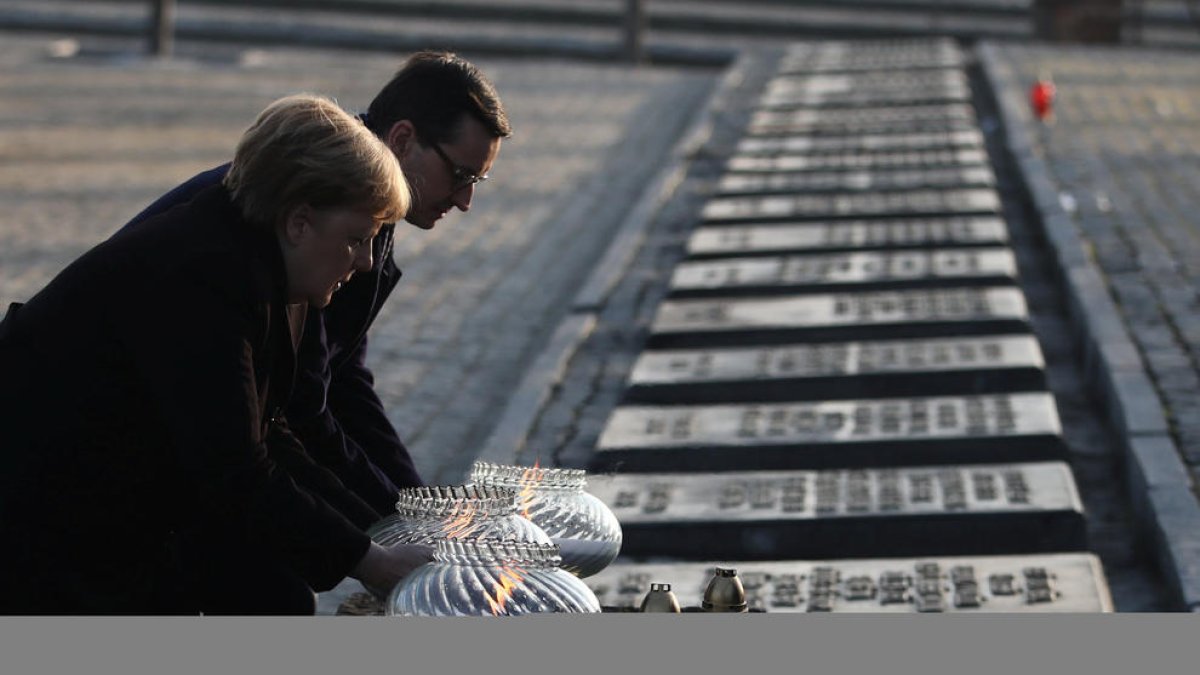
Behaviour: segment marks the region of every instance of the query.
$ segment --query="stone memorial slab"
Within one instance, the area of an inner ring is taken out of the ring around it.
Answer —
[[[971,100],[970,86],[963,85],[945,85],[928,88],[882,88],[864,89],[850,88],[845,91],[797,88],[793,90],[781,89],[766,92],[759,102],[759,108],[767,110],[790,110],[801,108],[858,106],[863,107],[877,107],[887,105],[911,105],[929,103],[965,103]]]
[[[1039,392],[989,395],[837,400],[803,403],[655,406],[617,406],[598,441],[592,468],[625,472],[853,468],[949,463],[960,464],[1062,460],[1066,457],[1057,410],[1051,393]]]
[[[894,152],[856,151],[837,154],[816,154],[736,155],[730,158],[727,168],[729,172],[791,172],[857,170],[920,169],[960,166],[985,166],[989,158],[983,148],[943,148],[941,149],[915,150]]]
[[[799,155],[810,153],[891,152],[906,150],[923,150],[951,148],[983,148],[983,134],[977,129],[936,132],[888,134],[868,134],[845,137],[818,137],[802,134],[790,136],[753,137],[741,139],[737,147],[737,153],[745,155]]]
[[[858,170],[827,172],[756,173],[736,172],[725,175],[718,184],[717,195],[763,195],[836,192],[897,191],[927,188],[939,189],[950,188],[995,187],[995,178],[991,169],[984,166],[911,170]]]
[[[919,219],[894,219],[825,223],[709,226],[696,229],[688,240],[687,249],[691,257],[730,256],[841,249],[884,248],[922,248],[942,246],[977,246],[1002,244],[1008,241],[1007,229],[1003,220],[996,217],[952,217]]]
[[[818,471],[765,471],[706,474],[667,473],[602,475],[589,480],[589,491],[607,504],[619,520],[623,530],[622,555],[701,560],[716,558],[759,560],[877,556],[992,554],[1087,550],[1086,524],[1080,499],[1069,467],[1060,461],[1039,463]]]
[[[799,74],[786,74],[777,76],[767,83],[765,90],[766,97],[777,96],[793,96],[802,94],[823,95],[842,95],[852,93],[884,94],[917,89],[946,91],[968,89],[969,81],[965,73],[958,69],[940,69],[898,73],[893,71],[866,71],[853,73]]]
[[[803,339],[847,340],[880,338],[941,337],[1027,331],[1028,312],[1023,294],[1016,288],[965,288],[789,296],[773,298],[667,300],[660,305],[652,326],[649,345],[654,348],[734,346],[793,343]]]
[[[1029,334],[966,338],[820,343],[776,347],[643,351],[629,376],[626,403],[723,403],[783,401],[930,394],[961,394],[1035,390],[1045,387],[1044,359],[1036,339]]]
[[[584,580],[604,607],[638,609],[652,583],[669,583],[683,608],[699,608],[705,590],[717,567],[734,567],[742,581],[750,609],[776,613],[826,612],[913,613],[920,612],[1079,613],[1114,612],[1111,594],[1099,559],[1090,552],[1001,556],[897,558],[805,561],[720,561],[714,555],[710,562],[680,563],[630,563],[623,560]]]
[[[1001,212],[1001,203],[996,190],[987,188],[937,190],[927,189],[890,192],[846,193],[715,198],[707,203],[702,212],[706,222],[726,222],[812,219],[836,217],[855,218],[887,216],[903,217],[976,214],[997,214]]]
[[[966,103],[936,105],[870,108],[820,109],[802,109],[790,111],[758,111],[753,116],[747,131],[752,135],[811,134],[907,133],[918,131],[977,128],[979,124],[972,107]]]
[[[760,296],[836,290],[863,290],[893,288],[990,285],[1015,282],[1017,269],[1015,257],[1008,248],[912,250],[883,252],[870,251],[808,255],[734,258],[683,262],[675,268],[669,286],[672,297],[710,297],[754,294]]]
[[[780,62],[779,73],[806,72],[848,72],[862,70],[908,70],[928,68],[965,68],[966,60],[962,51],[952,40],[936,41],[908,42],[901,44],[889,41],[851,42],[824,42],[819,45],[797,44],[790,46]]]

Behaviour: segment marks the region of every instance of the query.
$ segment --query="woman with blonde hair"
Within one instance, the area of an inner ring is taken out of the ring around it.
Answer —
[[[183,204],[113,236],[73,262],[26,304],[12,306],[0,327],[0,560],[0,612],[10,614],[313,613],[313,589],[325,590],[351,574],[376,587],[386,587],[429,557],[424,549],[381,549],[330,504],[298,484],[273,458],[302,453],[282,417],[294,376],[296,354],[307,306],[323,307],[351,276],[371,269],[371,241],[382,224],[404,217],[411,200],[394,154],[361,123],[325,98],[303,95],[284,98],[266,108],[241,139],[226,179]]]

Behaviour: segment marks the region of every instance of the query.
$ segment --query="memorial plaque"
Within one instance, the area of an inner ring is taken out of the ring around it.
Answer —
[[[590,478],[588,490],[607,504],[622,524],[622,555],[707,560],[717,558],[752,560],[878,556],[989,554],[1085,550],[1087,546],[1083,508],[1069,467],[1061,462],[821,471],[762,471],[709,474],[662,473],[601,475]]]
[[[943,148],[982,148],[984,144],[982,133],[978,129],[937,132],[890,134],[868,134],[844,137],[814,137],[810,135],[778,136],[744,138],[738,143],[737,152],[744,155],[794,155],[810,153],[838,153],[874,151],[891,152],[902,150],[925,150]]]
[[[652,583],[668,583],[687,612],[699,607],[705,590],[717,567],[735,568],[742,581],[750,609],[776,613],[795,613],[816,611],[890,613],[940,612],[1067,613],[1113,612],[1111,596],[1099,559],[1090,552],[999,556],[897,558],[844,560],[722,561],[710,558],[713,562],[640,564],[621,561],[584,580],[604,607],[637,609]]]
[[[994,188],[936,190],[928,189],[890,192],[814,194],[794,196],[730,197],[712,199],[703,209],[703,217],[708,222],[726,222],[812,219],[836,217],[927,216],[973,214],[997,214],[1001,212],[1001,202]]]
[[[865,71],[857,73],[779,75],[767,83],[765,90],[767,95],[791,96],[804,94],[821,95],[837,95],[853,93],[881,94],[918,89],[950,91],[970,88],[966,74],[955,68],[907,73]]]
[[[771,156],[753,155],[735,155],[730,159],[727,167],[730,172],[792,172],[815,171],[907,169],[924,169],[941,167],[986,165],[988,158],[983,148],[945,148],[882,153],[872,151],[814,155],[802,154],[784,154]]]
[[[641,403],[720,403],[780,401],[929,394],[962,394],[1036,390],[1045,387],[1043,356],[1036,339],[1031,334],[942,339],[820,343],[764,348],[646,351],[640,355],[630,375],[625,401]]]
[[[748,131],[753,135],[797,134],[801,133],[818,134],[905,133],[919,131],[933,131],[978,128],[978,121],[972,107],[966,103],[936,105],[868,108],[822,109],[802,109],[790,111],[758,111],[752,116]]]
[[[1016,260],[1009,249],[998,248],[913,250],[884,252],[856,252],[778,257],[753,257],[684,262],[676,267],[670,282],[670,295],[678,297],[791,294],[801,292],[817,292],[840,289],[865,290],[877,288],[985,285],[1014,282],[1017,274]]]
[[[970,167],[887,171],[855,170],[831,172],[753,173],[737,172],[728,174],[720,180],[717,193],[724,195],[762,195],[819,192],[894,191],[931,188],[994,187],[995,178],[990,168],[983,166]]]
[[[945,85],[928,88],[862,89],[849,89],[844,91],[811,89],[804,89],[768,91],[760,100],[760,109],[773,110],[788,110],[813,107],[842,107],[851,106],[874,107],[886,105],[906,105],[949,102],[969,102],[971,98],[970,86],[963,85]]]
[[[803,339],[849,340],[858,339],[920,337],[941,337],[1027,331],[1028,313],[1023,294],[1016,288],[965,288],[789,296],[773,298],[666,300],[658,308],[649,340],[653,348],[721,346],[748,346],[758,344],[788,344]]]
[[[1004,221],[998,217],[951,218],[894,219],[829,223],[715,226],[697,228],[689,239],[687,247],[689,255],[696,257],[729,256],[840,249],[883,248],[920,248],[940,246],[1002,245],[1008,238]]]
[[[966,61],[961,49],[951,40],[934,42],[927,41],[898,44],[888,41],[852,42],[824,42],[819,45],[799,44],[790,47],[780,63],[779,70],[781,74],[800,72],[849,72],[863,70],[901,70],[955,68],[965,67]]]
[[[611,415],[597,445],[593,463],[595,469],[628,472],[849,468],[949,463],[964,464],[1059,460],[1066,456],[1053,395],[1042,392],[991,395],[821,401],[809,403],[773,403],[732,405],[618,406]]]

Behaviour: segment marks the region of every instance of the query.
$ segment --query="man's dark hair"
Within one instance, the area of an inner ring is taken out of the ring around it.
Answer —
[[[367,124],[377,136],[383,137],[396,121],[407,119],[412,122],[420,136],[427,142],[452,142],[463,114],[469,115],[479,121],[493,137],[508,138],[512,133],[503,105],[491,82],[471,63],[452,53],[427,51],[413,54],[369,105]]]

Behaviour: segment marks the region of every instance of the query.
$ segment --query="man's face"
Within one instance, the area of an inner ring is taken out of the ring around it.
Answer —
[[[368,211],[341,207],[318,209],[303,205],[293,213],[288,222],[288,238],[292,245],[286,253],[289,282],[289,294],[293,302],[305,302],[321,309],[330,303],[332,295],[356,273],[370,271],[372,264],[372,240],[382,225]]]
[[[469,210],[476,185],[468,179],[472,176],[486,176],[491,169],[500,149],[501,139],[492,136],[480,121],[465,115],[459,125],[458,133],[451,142],[435,143],[431,140],[415,137],[409,143],[401,156],[401,165],[413,195],[412,207],[405,218],[409,223],[422,229],[430,229],[454,207],[464,212]]]

